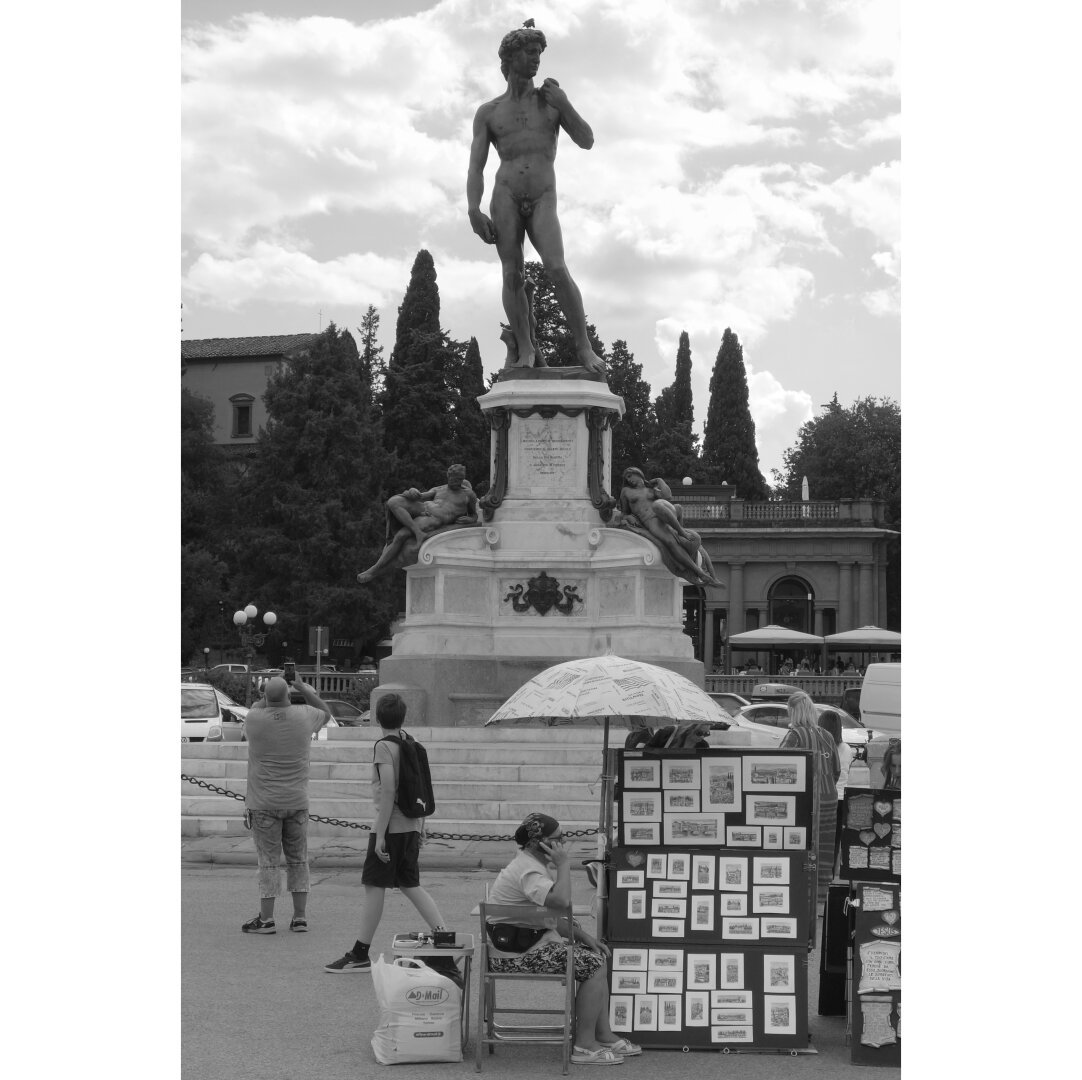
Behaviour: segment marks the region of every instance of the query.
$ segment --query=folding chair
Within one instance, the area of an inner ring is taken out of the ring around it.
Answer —
[[[476,1058],[476,1071],[481,1072],[484,1047],[492,1054],[497,1043],[562,1045],[563,1074],[568,1074],[575,1027],[575,983],[573,953],[574,926],[571,905],[564,908],[539,908],[534,905],[500,905],[490,903],[487,898],[480,903],[481,950],[479,959]],[[558,974],[501,973],[490,971],[491,944],[487,932],[488,920],[507,921],[522,926],[538,926],[553,918],[566,919],[569,929],[566,969]],[[497,1005],[497,989],[500,983],[525,980],[531,984],[562,984],[564,988],[562,1007],[540,1009],[521,1004]],[[560,1023],[499,1022],[500,1014],[527,1014],[531,1017],[560,1017]]]

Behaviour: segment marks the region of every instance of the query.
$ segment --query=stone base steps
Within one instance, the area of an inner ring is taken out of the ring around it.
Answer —
[[[525,814],[540,809],[558,818],[567,832],[596,829],[599,813],[604,732],[602,727],[530,724],[473,728],[409,728],[428,750],[437,797],[437,812],[428,822],[429,831],[473,836],[490,835],[510,836]],[[370,794],[372,750],[380,730],[365,727],[332,729],[326,742],[312,744],[309,811],[320,816],[369,824],[374,818]],[[242,802],[181,781],[181,836],[244,836]],[[243,796],[246,792],[248,743],[182,744],[181,772]],[[359,836],[361,831],[312,821],[309,827],[310,836]],[[621,723],[610,731],[610,746],[622,746],[627,731]]]

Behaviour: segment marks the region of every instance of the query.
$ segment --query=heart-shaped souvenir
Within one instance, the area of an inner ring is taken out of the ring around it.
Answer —
[[[875,833],[870,830],[863,830],[858,833],[859,838],[864,845],[871,845],[875,838]]]
[[[885,837],[891,833],[892,829],[890,823],[880,822],[873,823],[873,829],[876,835],[881,839]]]
[[[645,857],[643,853],[639,851],[632,851],[627,853],[626,860],[629,866],[636,868],[642,865],[645,861]]]
[[[894,910],[890,910],[882,912],[882,918],[884,922],[891,926],[895,925],[899,918],[899,913]]]
[[[873,803],[874,809],[877,814],[884,817],[891,813],[893,806],[892,801],[877,801]]]

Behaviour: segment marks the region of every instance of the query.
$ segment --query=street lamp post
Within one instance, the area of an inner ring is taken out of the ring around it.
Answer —
[[[251,705],[251,669],[257,648],[262,646],[266,637],[266,631],[258,633],[253,629],[246,629],[246,624],[256,619],[259,611],[254,604],[250,604],[234,613],[233,621],[238,630],[242,646],[246,652],[246,679],[245,702],[246,707]],[[268,632],[277,620],[277,615],[272,611],[268,611],[263,614],[263,620]]]
[[[204,661],[204,671],[205,677],[209,676],[209,661],[210,647],[203,647]]]

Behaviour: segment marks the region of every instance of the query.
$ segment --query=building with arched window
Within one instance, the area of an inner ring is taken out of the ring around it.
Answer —
[[[888,626],[887,544],[900,534],[886,523],[884,503],[868,499],[748,503],[736,497],[733,487],[697,485],[690,489],[673,482],[674,497],[682,506],[685,525],[699,533],[724,589],[685,587],[685,631],[694,639],[696,655],[711,673],[723,662],[725,642],[730,635],[772,624],[822,636],[867,625]]]

